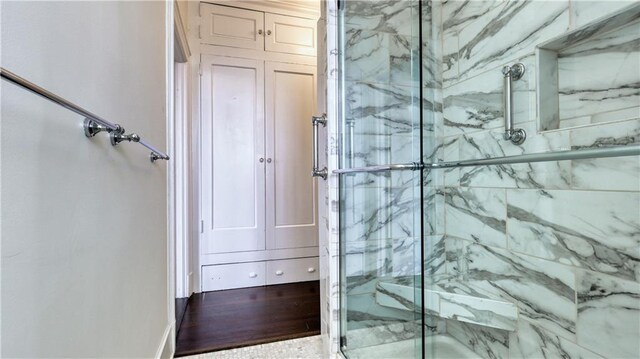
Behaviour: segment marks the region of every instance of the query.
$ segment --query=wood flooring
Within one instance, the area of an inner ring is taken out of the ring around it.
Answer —
[[[195,294],[190,298],[178,332],[175,357],[197,354],[214,351],[320,334],[320,298],[319,281],[304,282],[210,292]]]

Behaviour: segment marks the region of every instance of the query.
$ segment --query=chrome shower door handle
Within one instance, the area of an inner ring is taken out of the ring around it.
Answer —
[[[318,125],[323,125],[321,126],[326,127],[326,114],[319,116],[312,116],[312,129],[313,133],[312,136],[313,143],[312,145],[313,149],[312,168],[312,177],[320,177],[324,180],[326,180],[328,175],[328,169],[325,167],[319,170],[319,152]]]
[[[522,63],[518,63],[511,66],[507,66],[503,67],[502,71],[504,78],[503,105],[504,105],[504,117],[505,125],[504,140],[510,140],[513,144],[520,145],[526,140],[526,132],[522,129],[514,129],[513,110],[513,101],[512,82],[520,79],[523,75],[525,71],[525,67]]]

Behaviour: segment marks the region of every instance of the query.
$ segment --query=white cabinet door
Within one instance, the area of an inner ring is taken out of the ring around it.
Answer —
[[[210,4],[201,3],[200,7],[201,21],[201,31],[200,36],[203,43],[214,45],[218,45],[257,50],[263,51],[264,47],[264,13],[260,12]]]
[[[316,22],[313,20],[275,14],[265,13],[265,20],[266,35],[265,44],[265,51],[279,52],[303,55],[315,56],[317,44],[316,35]]]
[[[222,253],[265,249],[265,177],[264,144],[264,63],[258,60],[202,55],[201,100],[202,113],[201,118],[201,170],[202,176],[201,201],[204,230],[202,237],[203,253]]]
[[[316,181],[311,177],[312,161],[312,148],[311,117],[316,109],[316,70],[314,66],[310,66],[270,62],[266,62],[265,95],[267,173],[267,225],[267,248],[274,249],[317,246],[317,236]]]

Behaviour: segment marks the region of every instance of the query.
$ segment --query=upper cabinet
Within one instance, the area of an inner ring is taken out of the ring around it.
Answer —
[[[299,17],[281,15],[212,4],[201,3],[200,7],[201,21],[201,28],[200,32],[201,42],[207,44],[263,51],[312,56],[316,55],[317,42],[316,37],[316,21]]]
[[[316,21],[302,18],[274,14],[266,13],[265,18],[266,35],[265,46],[265,51],[279,52],[303,55],[316,56]]]

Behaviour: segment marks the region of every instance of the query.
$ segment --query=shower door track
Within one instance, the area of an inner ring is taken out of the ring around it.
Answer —
[[[629,146],[622,146],[571,150],[529,154],[489,158],[468,160],[441,162],[426,164],[416,162],[352,168],[334,170],[333,173],[338,174],[361,173],[371,173],[388,171],[409,170],[436,169],[478,166],[500,165],[537,162],[547,162],[569,160],[591,159],[632,156],[640,155],[640,145],[631,145]]]

